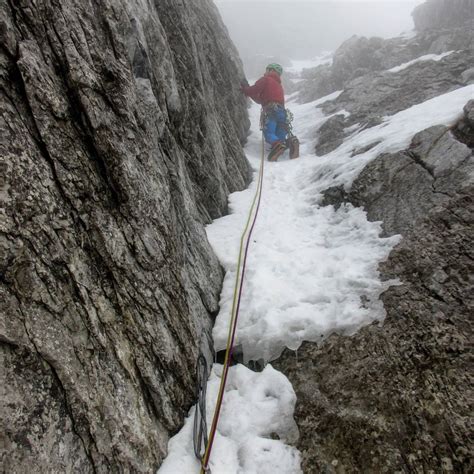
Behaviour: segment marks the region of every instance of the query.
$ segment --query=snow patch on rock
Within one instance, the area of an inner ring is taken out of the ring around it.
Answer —
[[[440,61],[445,57],[451,55],[457,51],[450,51],[440,54],[430,54],[424,55],[415,59],[392,68],[387,71],[393,73],[399,72],[407,68],[416,63],[426,61]]]

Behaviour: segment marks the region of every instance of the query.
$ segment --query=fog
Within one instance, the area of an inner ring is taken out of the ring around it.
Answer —
[[[250,64],[256,55],[279,58],[283,61],[290,59],[307,59],[312,58],[325,51],[333,51],[346,39],[355,34],[359,35],[389,37],[397,36],[401,33],[413,30],[412,12],[416,5],[423,3],[423,0],[399,0],[393,1],[381,0],[365,1],[351,0],[313,1],[283,0],[215,0],[232,38],[238,48],[245,63]]]

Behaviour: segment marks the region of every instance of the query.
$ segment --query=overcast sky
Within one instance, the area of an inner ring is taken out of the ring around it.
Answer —
[[[239,49],[244,61],[257,54],[294,59],[309,59],[324,51],[334,50],[346,39],[354,35],[392,37],[413,29],[411,14],[414,8],[425,0],[270,0],[215,0],[232,38]]]

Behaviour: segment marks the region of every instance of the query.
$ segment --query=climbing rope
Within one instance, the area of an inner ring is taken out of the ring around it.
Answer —
[[[233,301],[223,369],[217,400],[205,453],[201,461],[201,474],[210,473],[209,462],[214,441],[224,396],[225,389],[233,351],[235,336],[239,313],[248,254],[251,238],[256,222],[260,207],[263,183],[264,163],[264,138],[262,132],[262,142],[261,159],[257,187],[249,212],[248,218],[240,240],[240,246],[234,290]]]

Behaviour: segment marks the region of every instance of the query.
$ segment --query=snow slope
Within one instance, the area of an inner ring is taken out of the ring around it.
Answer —
[[[419,57],[415,59],[392,68],[387,71],[390,72],[395,73],[405,69],[416,63],[430,60],[435,61],[439,61],[445,57],[451,55],[457,51],[450,51],[438,55],[434,54],[430,54]]]
[[[261,213],[253,236],[236,340],[245,360],[270,360],[277,357],[286,346],[296,350],[303,340],[317,341],[334,331],[350,334],[371,321],[384,319],[384,310],[377,298],[390,282],[380,282],[377,266],[388,254],[399,238],[379,238],[380,224],[368,222],[362,210],[346,205],[337,210],[331,206],[319,207],[321,192],[331,186],[342,184],[348,187],[364,166],[382,152],[392,152],[406,148],[417,132],[435,124],[449,124],[457,119],[464,105],[474,94],[474,86],[470,85],[420,104],[385,119],[379,126],[364,130],[353,127],[353,133],[338,149],[322,157],[316,157],[313,152],[317,129],[327,119],[316,106],[326,100],[336,98],[338,93],[310,104],[289,104],[295,115],[296,132],[302,141],[302,158],[294,161],[284,159],[277,163],[266,163]],[[292,417],[295,400],[294,392],[285,377],[267,365],[263,372],[255,373],[238,364],[231,369],[218,430],[217,443],[211,458],[211,469],[218,474],[300,473],[298,452],[282,441],[294,441],[295,427]],[[230,214],[216,221],[207,228],[208,237],[226,271],[221,298],[221,309],[213,332],[216,350],[224,349],[227,335],[240,235],[256,185],[255,179],[249,189],[230,195]],[[199,472],[199,464],[192,453],[192,410],[183,430],[169,442],[170,453],[159,474]],[[254,128],[246,149],[249,160],[256,172],[259,164],[262,134]],[[208,386],[208,425],[212,417],[221,367],[215,364]],[[251,113],[253,126],[258,124],[259,109],[253,106]],[[370,144],[376,144],[370,151],[352,156],[353,152]],[[281,440],[268,439],[276,432]]]
[[[326,119],[316,109],[314,104],[293,107],[297,119],[307,116],[306,128],[302,129],[307,145],[302,147],[304,156],[301,160],[266,164],[265,176],[261,210],[254,234],[249,260],[236,343],[242,347],[244,359],[263,360],[267,361],[278,357],[285,346],[296,350],[303,340],[319,340],[336,329],[349,333],[376,319],[382,319],[385,313],[377,297],[387,285],[378,280],[377,264],[387,256],[397,239],[379,239],[380,224],[368,222],[362,210],[347,205],[336,211],[331,207],[318,207],[319,190],[313,178],[313,168],[319,159],[309,155],[315,126]],[[210,242],[227,272],[221,297],[221,308],[213,333],[216,351],[225,347],[236,267],[239,233],[234,230],[241,228],[254,191],[254,185],[247,190],[232,195],[230,199],[231,214],[214,222],[207,230]],[[248,146],[248,158],[256,170],[259,164],[259,149],[260,133],[254,133]],[[253,123],[257,123],[258,107],[253,112]],[[361,305],[362,296],[367,304]]]

